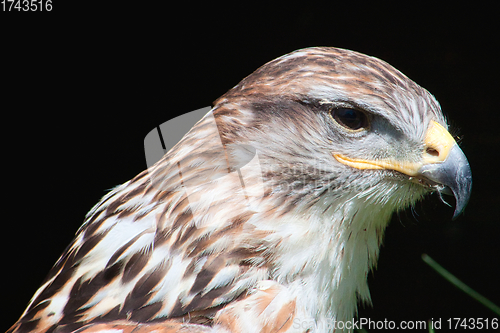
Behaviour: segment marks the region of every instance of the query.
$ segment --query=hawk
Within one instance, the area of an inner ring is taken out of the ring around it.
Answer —
[[[107,194],[89,213],[73,241],[56,263],[20,318],[8,332],[188,332],[192,333],[325,332],[332,330],[331,323],[352,321],[358,301],[370,302],[366,276],[376,263],[384,231],[393,212],[404,209],[432,192],[453,194],[456,200],[455,217],[462,212],[468,201],[472,183],[470,167],[464,154],[447,130],[447,124],[438,103],[431,94],[384,61],[352,51],[337,48],[320,47],[297,50],[263,65],[217,100],[211,110],[156,164]]]

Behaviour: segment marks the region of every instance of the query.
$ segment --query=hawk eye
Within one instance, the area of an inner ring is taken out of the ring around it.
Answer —
[[[331,111],[331,115],[334,120],[339,124],[344,127],[350,130],[354,130],[354,131],[363,129],[368,127],[368,120],[366,114],[363,112],[355,109],[347,108],[336,108]]]

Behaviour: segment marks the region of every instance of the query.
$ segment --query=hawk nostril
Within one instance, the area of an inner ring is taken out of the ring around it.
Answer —
[[[426,153],[432,156],[436,156],[436,157],[440,155],[438,150],[437,150],[433,148],[429,147],[426,149]]]

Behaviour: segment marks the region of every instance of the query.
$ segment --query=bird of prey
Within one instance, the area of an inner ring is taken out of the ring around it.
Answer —
[[[102,332],[125,333],[158,332],[221,333],[328,332],[333,330],[331,323],[352,321],[358,302],[370,302],[367,275],[376,263],[385,228],[394,212],[407,208],[431,192],[454,194],[456,201],[455,217],[462,212],[469,199],[472,182],[470,167],[464,154],[448,131],[448,126],[438,103],[430,93],[382,60],[345,49],[318,47],[298,50],[269,62],[244,79],[215,102],[213,108],[157,163],[109,193],[90,211],[74,239],[54,266],[20,318],[8,332]]]

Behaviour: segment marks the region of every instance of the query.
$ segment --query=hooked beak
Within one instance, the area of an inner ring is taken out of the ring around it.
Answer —
[[[472,186],[472,179],[471,170],[467,158],[456,143],[450,150],[447,157],[443,162],[423,165],[419,170],[419,175],[431,181],[446,186],[439,192],[446,194],[453,194],[456,200],[456,205],[453,220],[457,218],[464,209],[469,200]]]
[[[424,141],[425,147],[421,161],[417,163],[411,163],[392,160],[375,160],[353,159],[343,155],[334,153],[333,156],[341,163],[359,169],[385,169],[394,170],[419,179],[419,183],[430,185],[442,193],[447,194],[454,194],[456,201],[456,206],[453,219],[456,219],[464,209],[469,200],[472,186],[472,179],[471,170],[467,158],[448,131],[441,125],[435,121],[431,121]]]

